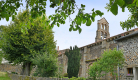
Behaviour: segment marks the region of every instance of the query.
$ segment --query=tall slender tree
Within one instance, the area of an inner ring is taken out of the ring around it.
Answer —
[[[65,52],[65,54],[68,58],[68,66],[67,71],[69,79],[70,78],[74,76],[74,77],[78,77],[78,74],[80,66],[80,62],[81,56],[79,48],[75,45],[75,47],[73,47],[73,50],[71,46],[70,49],[70,50]]]

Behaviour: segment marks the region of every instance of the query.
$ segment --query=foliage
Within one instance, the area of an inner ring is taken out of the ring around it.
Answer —
[[[1,48],[0,46],[0,65],[2,63],[3,53],[2,49]],[[2,25],[0,27],[0,41],[1,41],[3,34],[2,36],[2,31],[3,27],[4,27],[6,26]]]
[[[13,22],[8,26],[3,28],[3,32],[2,33],[3,36],[1,40],[0,45],[4,53],[4,58],[9,61],[10,61],[10,63],[14,62],[14,64],[20,64],[21,62],[28,63],[26,62],[31,62],[30,59],[40,53],[37,52],[45,53],[43,52],[47,51],[48,53],[52,53],[52,52],[56,55],[58,55],[54,53],[58,52],[55,50],[56,46],[56,42],[54,41],[54,37],[52,29],[49,29],[48,26],[45,25],[44,21],[46,21],[46,19],[42,19],[42,16],[38,17],[34,20],[31,22],[28,21],[31,19],[31,15],[26,12],[28,11],[24,11],[23,13],[19,12],[17,16],[15,18]],[[27,34],[23,34],[21,31],[23,27],[28,33]],[[27,22],[25,26],[20,26],[26,21]],[[26,29],[26,25],[29,25],[30,28],[28,29]],[[44,14],[43,16],[45,16]],[[45,26],[45,30],[44,28]]]
[[[49,21],[48,19],[45,23],[47,24],[47,27],[49,23],[52,23],[48,26],[51,28],[53,28],[56,24],[59,28],[60,24],[65,24],[65,20],[66,20],[68,16],[70,19],[70,15],[75,13],[75,10],[78,9],[78,13],[73,21],[71,18],[71,22],[70,26],[69,31],[76,31],[78,30],[80,34],[82,30],[80,26],[82,25],[80,24],[86,24],[86,26],[90,26],[95,20],[95,17],[99,15],[100,16],[101,16],[105,13],[103,13],[99,10],[94,10],[94,7],[91,11],[93,12],[86,13],[84,12],[85,8],[85,5],[83,4],[82,3],[80,9],[76,4],[76,0],[49,0],[50,2],[50,8],[55,8],[56,6],[55,14],[49,16]],[[6,18],[7,21],[9,21],[9,17],[12,16],[12,20],[14,20],[16,14],[17,9],[22,5],[23,6],[22,0],[3,0],[5,1],[0,1],[0,21],[2,17],[3,18]],[[30,7],[31,9],[30,11],[33,18],[35,18],[42,15],[43,13],[44,15],[46,11],[45,9],[47,4],[46,3],[47,0],[26,0],[26,8]],[[108,8],[108,12],[109,10],[115,15],[119,14],[118,13],[118,7],[120,7],[122,8],[122,12],[124,12],[126,7],[129,9],[128,5],[134,5],[138,7],[138,1],[136,0],[109,0],[110,2],[108,4],[109,7],[105,7]],[[29,25],[27,25],[26,28],[29,28]],[[25,22],[24,24],[21,25],[25,25]],[[42,17],[45,18],[45,17],[46,16]],[[127,25],[126,29],[128,27]],[[31,21],[33,20],[32,18]],[[124,26],[123,29],[125,26],[124,24]],[[16,4],[13,4],[14,3]],[[132,9],[132,6],[131,7]],[[129,22],[130,24],[130,21]]]
[[[64,73],[64,77],[68,77],[68,73]]]
[[[78,77],[78,74],[80,66],[80,62],[81,56],[79,48],[75,45],[75,47],[73,47],[73,50],[71,46],[69,52],[67,51],[66,50],[65,54],[68,58],[68,65],[67,69],[68,77],[70,78],[74,76],[74,77]]]
[[[136,26],[138,26],[138,1],[136,0],[114,0],[116,1],[110,0],[110,4],[106,4],[108,5],[104,8],[108,9],[108,11],[111,11],[114,15],[114,12],[116,16],[118,12],[117,13],[118,9],[118,5],[119,6],[122,8],[122,12],[126,11],[125,10],[125,8],[126,6],[131,14],[130,16],[125,22],[121,21],[120,24],[123,30],[124,30],[126,27],[127,31],[132,28]]]
[[[16,72],[10,72],[13,74],[19,74]]]
[[[55,25],[60,26],[60,24],[65,24],[65,21],[67,18],[68,17],[75,12],[75,6],[78,10],[78,14],[77,14],[75,19],[71,21],[73,22],[71,23],[69,31],[74,31],[79,30],[79,34],[81,31],[81,27],[80,29],[81,24],[86,24],[86,26],[90,26],[92,23],[93,22],[95,21],[95,17],[99,15],[100,16],[104,15],[103,14],[101,11],[97,10],[94,11],[94,7],[92,10],[92,13],[88,14],[90,13],[86,13],[82,12],[85,10],[85,5],[81,4],[81,8],[78,8],[75,3],[76,3],[75,0],[49,0],[51,4],[50,3],[50,8],[58,7],[57,8],[55,11],[55,14],[48,17],[51,18],[45,22],[47,25],[47,27],[51,20],[51,25],[49,25],[51,29]],[[14,20],[16,14],[17,15],[17,13],[16,13],[17,9],[22,5],[23,6],[22,0],[6,0],[4,1],[0,1],[0,15],[1,13],[0,18],[1,21],[1,18],[6,18],[7,21],[9,21],[9,17],[12,16],[12,20]],[[28,8],[28,5],[31,9],[30,12],[33,18],[35,18],[42,15],[43,14],[45,14],[46,10],[45,11],[46,5],[46,1],[48,0],[40,0],[42,1],[34,0],[26,0],[27,3],[26,8]],[[26,28],[29,28],[29,25],[27,25]],[[22,24],[22,25],[26,25],[24,24],[26,23]],[[42,17],[45,18],[45,16]],[[32,18],[31,21],[33,20]],[[14,3],[16,4],[13,4]]]
[[[38,55],[32,59],[32,62],[37,65],[37,70],[36,68],[35,76],[44,77],[51,77],[55,76],[58,69],[57,60],[57,56],[54,55],[54,53],[38,53],[42,55]],[[38,75],[39,74],[41,75]]]
[[[87,80],[83,77],[75,78],[77,77],[73,77],[68,80]]]
[[[62,78],[63,76],[63,64],[59,64],[59,61],[58,64],[58,71],[56,73],[55,77]]]
[[[116,75],[117,78],[117,73],[114,72],[114,69],[117,69],[117,65],[118,67],[122,67],[125,59],[121,50],[117,51],[115,47],[113,50],[109,50],[105,51],[104,52],[100,58],[101,59],[96,61],[98,62],[94,62],[90,68],[88,73],[90,76],[91,77],[95,80],[97,79],[95,78],[99,78],[105,75],[110,72],[112,75]],[[101,72],[105,72],[105,74],[103,73]]]

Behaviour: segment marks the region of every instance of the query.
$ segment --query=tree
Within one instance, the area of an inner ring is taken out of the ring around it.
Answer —
[[[2,63],[3,53],[2,49],[0,47],[0,65]],[[0,27],[0,41],[2,38],[2,28],[6,26],[2,25]]]
[[[80,66],[80,62],[81,56],[79,48],[75,45],[75,47],[73,47],[73,50],[71,46],[69,52],[67,51],[66,50],[65,54],[68,58],[68,65],[67,69],[68,77],[70,78],[74,76],[74,77],[78,77],[78,74]]]
[[[58,69],[57,62],[58,64],[57,60],[57,56],[53,55],[56,53],[47,53],[47,51],[45,55],[45,53],[40,53],[40,55],[36,55],[38,56],[32,59],[33,63],[37,65],[37,68],[35,74],[34,72],[34,76],[45,77],[52,77],[56,76],[56,73]]]
[[[45,25],[44,21],[47,19],[42,19],[42,17],[41,16],[36,18],[36,19],[32,21],[33,25],[30,24],[29,19],[31,19],[31,14],[27,15],[27,11],[23,11],[23,13],[19,12],[17,16],[14,20],[8,27],[5,27],[1,30],[3,30],[2,35],[3,33],[2,41],[1,39],[0,45],[4,54],[4,58],[11,62],[9,63],[19,64],[23,62],[23,70],[22,74],[26,75],[30,75],[30,66],[34,65],[36,64],[32,64],[32,61],[30,59],[34,57],[39,54],[38,52],[44,53],[46,52],[51,53],[51,52],[55,54],[53,55],[57,55],[56,53],[57,51],[55,50],[56,46],[56,42],[54,41],[54,37],[52,29],[49,29],[49,27]],[[27,34],[23,34],[21,31],[21,28],[25,28],[27,27],[21,26],[19,26],[25,22],[23,21],[27,21],[29,22],[25,24],[28,25],[29,25],[30,29],[24,29],[28,32]],[[43,16],[45,16],[44,14]]]
[[[132,28],[136,26],[134,25],[138,26],[138,1],[136,0],[124,0],[125,2],[126,3],[128,4],[124,4],[125,3],[121,4],[121,2],[122,0],[118,0],[116,1],[120,1],[120,5],[118,4],[122,9],[123,13],[124,11],[124,9],[126,6],[131,14],[128,19],[129,20],[124,21],[126,22],[121,21],[120,24],[123,30],[124,30],[126,27],[127,31]],[[109,9],[107,10],[113,12],[114,11],[115,12],[117,8],[118,11],[117,3],[119,2],[111,2],[110,4],[106,4],[108,5],[104,8]],[[112,6],[110,5],[114,5],[114,7]],[[118,13],[117,11],[116,14]]]
[[[117,51],[115,47],[114,50],[110,50],[104,51],[104,52],[98,60],[97,58],[97,62],[94,62],[90,67],[88,71],[89,71],[88,74],[91,75],[89,76],[93,78],[93,80],[97,80],[96,79],[101,77],[107,74],[107,73],[111,73],[114,77],[115,74],[117,80],[117,73],[113,71],[118,68],[117,67],[117,66],[120,67],[122,67],[125,59],[123,54],[121,50]],[[104,72],[106,73],[101,73]]]
[[[70,26],[69,31],[77,31],[78,29],[79,33],[82,31],[81,26],[80,28],[81,24],[86,24],[86,26],[90,26],[95,20],[95,17],[99,15],[100,16],[104,15],[103,14],[100,10],[94,10],[94,8],[93,7],[92,12],[86,13],[84,12],[85,8],[85,5],[81,4],[81,8],[78,8],[75,0],[49,0],[50,2],[50,8],[52,8],[57,7],[57,8],[54,15],[50,15],[48,20],[44,23],[48,24],[46,25],[50,24],[49,27],[52,28],[53,28],[56,24],[59,28],[60,24],[65,24],[65,20],[66,20],[68,16],[70,19],[70,15],[75,13],[75,8],[79,9],[78,10],[78,13],[73,21],[72,19],[71,22]],[[7,0],[3,1],[0,1],[0,19],[5,17],[8,22],[10,16],[12,16],[13,21],[14,20],[14,16],[17,14],[15,10],[16,10],[22,5],[24,4],[20,3],[23,1],[21,0]],[[31,14],[33,18],[35,18],[42,15],[43,14],[45,14],[46,10],[43,8],[46,8],[46,1],[48,0],[26,0],[27,4],[28,4],[27,7],[29,6],[31,9]],[[124,12],[124,10],[127,6],[128,10],[129,8],[128,6],[132,4],[133,6],[135,3],[138,8],[138,1],[136,0],[108,0],[110,1],[109,4],[111,9],[109,10],[115,15],[119,14],[118,13],[118,7],[120,7],[122,8],[122,12]],[[26,28],[29,28],[29,26],[26,26]],[[34,19],[29,20],[31,21]],[[23,25],[26,23],[22,24]],[[16,4],[13,4],[14,3]]]

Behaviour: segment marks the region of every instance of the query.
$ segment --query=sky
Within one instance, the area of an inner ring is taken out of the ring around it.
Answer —
[[[69,22],[69,18],[67,18],[66,23],[64,25],[60,25],[60,27],[54,26],[53,30],[54,32],[54,40],[57,41],[56,44],[57,42],[56,46],[59,46],[59,50],[61,50],[66,49],[71,47],[69,46],[73,46],[78,45],[76,46],[81,47],[95,42],[96,33],[97,27],[97,20],[99,20],[104,17],[108,22],[109,24],[109,30],[110,36],[113,36],[127,31],[125,30],[127,29],[123,30],[120,25],[120,21],[124,21],[127,20],[130,14],[127,8],[125,9],[125,13],[124,11],[123,13],[121,8],[118,9],[118,15],[114,16],[111,12],[107,12],[107,10],[103,7],[106,7],[106,3],[109,3],[109,0],[76,0],[76,3],[79,8],[82,5],[80,4],[85,4],[86,8],[85,6],[85,11],[83,12],[88,13],[90,13],[93,8],[96,10],[99,10],[105,14],[102,17],[98,16],[95,17],[95,22],[92,23],[91,26],[81,25],[82,31],[79,35],[79,32],[77,31],[72,31],[70,32],[69,30],[71,22]],[[49,5],[50,5],[49,0],[47,2],[46,11],[46,15],[48,16],[55,13],[55,9],[57,8],[50,8]],[[7,23],[6,19],[2,19],[0,22],[0,25],[9,25],[10,21],[11,23],[11,17]],[[25,10],[26,3],[25,0],[23,0],[23,6],[18,9],[17,14],[21,8],[21,10],[23,9]],[[76,13],[71,15],[71,18],[74,19],[76,14],[79,11],[77,10],[76,9]]]

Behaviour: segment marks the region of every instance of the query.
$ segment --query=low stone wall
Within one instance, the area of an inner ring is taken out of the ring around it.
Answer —
[[[10,72],[15,72],[19,74],[20,74],[21,70],[22,70],[22,66],[20,65],[16,66],[18,65],[12,66],[11,64],[5,63],[7,64],[1,64],[0,67],[0,71],[5,72],[9,71]]]
[[[0,71],[3,72],[7,72],[7,71],[11,72],[15,72],[19,74],[21,73],[22,69],[22,65],[17,65],[13,66],[12,64],[6,63],[2,63],[0,66]],[[31,71],[30,75],[32,76],[35,71],[37,67],[34,67]]]
[[[68,80],[68,78],[61,78],[57,79],[59,78],[55,78],[49,77],[51,78],[41,77],[34,77],[22,75],[13,74],[9,72],[7,72],[9,77],[13,80]]]

